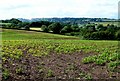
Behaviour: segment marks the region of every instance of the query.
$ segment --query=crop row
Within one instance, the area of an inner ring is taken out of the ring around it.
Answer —
[[[3,41],[2,50],[3,59],[5,59],[7,57],[19,59],[22,54],[31,54],[36,56],[40,56],[47,55],[51,52],[54,52],[59,54],[62,53],[68,54],[69,52],[69,54],[79,51],[92,52],[90,51],[96,52],[102,55],[106,54],[106,56],[110,56],[111,58],[112,54],[116,54],[117,52],[117,42],[105,41],[88,41],[80,40],[82,41],[78,40],[14,40],[16,41],[13,40],[9,41]],[[108,52],[107,54],[105,53]],[[111,54],[108,54],[109,53]]]
[[[58,53],[71,53],[73,52],[82,50],[88,52],[92,51],[100,53],[106,52],[107,51],[111,53],[116,53],[117,51],[117,41],[111,42],[113,41],[88,41],[80,40],[82,41],[78,40],[14,40],[16,41],[10,40],[12,41],[3,41],[2,50],[3,51],[6,53],[11,52],[9,53],[13,53],[16,51],[14,50],[18,51],[22,50],[21,51],[27,50],[29,52],[34,52],[31,54],[35,54],[36,52],[34,51],[39,51],[39,53],[42,53],[44,51],[50,52],[50,50],[51,50]]]
[[[95,41],[79,40],[46,40],[44,39],[40,40],[10,40],[8,41],[4,40],[2,44],[2,60],[4,64],[9,58],[9,62],[10,61],[10,59],[12,64],[12,60],[21,58],[24,54],[31,54],[37,57],[46,56],[50,54],[50,53],[63,54],[61,53],[68,54],[72,54],[72,53],[81,51],[81,50],[87,53],[88,52],[95,52],[99,55],[94,55],[87,57],[84,58],[82,62],[85,63],[95,63],[99,65],[107,64],[109,67],[113,69],[117,67],[120,63],[120,62],[116,60],[118,60],[118,52],[117,54],[118,42],[116,41]],[[2,69],[4,69],[3,72],[4,76],[6,77],[8,73],[7,72],[5,68]]]

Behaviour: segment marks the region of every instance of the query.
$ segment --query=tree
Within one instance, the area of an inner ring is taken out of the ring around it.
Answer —
[[[23,22],[17,19],[13,18],[9,20],[9,23],[17,24]]]
[[[103,24],[98,24],[96,29],[99,31],[104,31],[108,28],[106,27],[104,27]]]
[[[77,25],[72,25],[71,27],[73,32],[79,32],[80,30],[79,26]]]
[[[94,32],[96,31],[95,26],[95,24],[87,24],[86,27],[89,31]]]
[[[63,27],[60,23],[54,22],[56,23],[53,23],[48,26],[49,30],[53,31],[53,33],[59,34],[61,30]]]
[[[47,26],[46,25],[42,25],[41,28],[44,32],[49,32],[49,30]]]
[[[61,29],[60,33],[67,33],[67,26],[65,26],[65,27]]]
[[[52,22],[46,21],[40,21],[42,25],[50,26],[48,25],[52,24]]]
[[[30,26],[28,25],[26,25],[25,28],[25,30],[30,30]]]
[[[72,32],[72,30],[71,26],[64,26],[66,27],[62,28],[61,33],[68,33]]]
[[[41,27],[42,25],[42,23],[40,22],[32,22],[30,25],[30,27]]]
[[[116,26],[112,24],[107,26],[107,31],[108,31],[115,34],[115,32],[119,31],[118,30],[117,26]]]
[[[30,25],[30,27],[41,27],[43,25],[49,26],[51,23],[52,22],[44,21],[39,21],[35,22],[32,22]]]
[[[16,26],[19,30],[20,29],[30,30],[30,23],[26,22],[23,22],[16,24]]]
[[[88,33],[84,35],[85,40],[86,39],[99,40],[111,40],[115,39],[115,37],[113,33],[106,31],[100,31],[98,32]]]
[[[116,39],[119,40],[120,40],[120,30],[118,30],[115,35],[116,35]]]

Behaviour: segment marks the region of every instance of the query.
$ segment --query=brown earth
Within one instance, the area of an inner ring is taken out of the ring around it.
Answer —
[[[94,64],[95,63],[88,64],[84,64],[80,61],[85,57],[90,55],[97,54],[93,52],[90,52],[86,54],[82,51],[71,54],[57,54],[53,52],[52,52],[47,56],[37,57],[33,56],[30,54],[26,54],[26,51],[24,51],[24,55],[20,59],[14,60],[16,59],[10,59],[10,58],[4,62],[3,63],[3,68],[9,69],[10,75],[7,80],[2,80],[5,81],[39,81],[37,80],[41,81],[43,79],[66,79],[66,80],[67,81],[67,79],[81,79],[81,80],[86,79],[117,79],[120,75],[120,73],[117,73],[109,71],[106,66],[102,66]]]

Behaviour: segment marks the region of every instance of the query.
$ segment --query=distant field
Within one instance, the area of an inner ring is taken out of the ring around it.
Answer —
[[[12,79],[13,81],[16,79],[22,80],[27,79],[40,79],[44,78],[44,79],[48,78],[52,78],[52,79],[56,78],[65,79],[71,79],[69,78],[76,79],[115,79],[120,78],[120,61],[117,61],[118,53],[118,41],[112,41],[102,40],[104,41],[96,40],[80,40],[80,38],[76,37],[60,35],[31,31],[19,30],[3,29],[2,36],[2,52],[3,74],[3,78],[8,80],[8,81]]]
[[[39,32],[32,31],[18,30],[6,29],[2,29],[2,34],[3,40],[28,40],[41,39],[81,39],[77,37],[67,36],[59,35],[47,33]]]
[[[39,28],[35,27],[30,27],[30,30],[33,30],[42,31],[40,27]]]
[[[107,26],[109,23],[110,25],[113,24],[117,26],[118,26],[118,23],[120,23],[120,22],[96,22],[92,22],[90,23],[102,24],[105,26]]]
[[[12,23],[2,23],[0,21],[0,25],[4,25],[5,24],[5,25],[10,24]]]

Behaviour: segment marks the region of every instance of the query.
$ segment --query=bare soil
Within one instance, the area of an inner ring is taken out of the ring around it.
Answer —
[[[5,80],[2,81],[36,81],[40,80],[40,81],[44,79],[82,79],[80,80],[87,79],[115,79],[119,78],[120,80],[120,73],[114,72],[109,71],[105,65],[103,66],[97,65],[93,63],[89,64],[84,64],[81,62],[83,58],[87,56],[97,54],[93,52],[90,52],[86,54],[82,51],[73,53],[74,54],[57,54],[53,52],[52,52],[47,56],[37,57],[33,56],[30,54],[26,54],[26,52],[25,50],[23,57],[22,57],[19,59],[12,59],[8,58],[3,64],[3,68],[4,68],[8,69],[10,73],[9,77]]]

